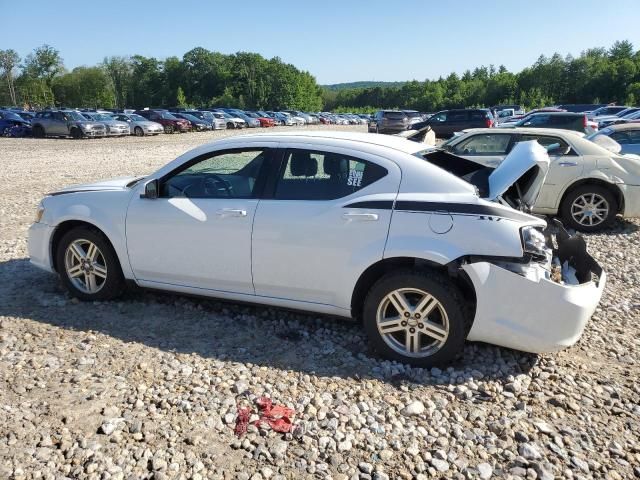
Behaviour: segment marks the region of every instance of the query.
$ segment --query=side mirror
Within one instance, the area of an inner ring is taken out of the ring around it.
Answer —
[[[146,183],[144,189],[144,194],[140,196],[143,198],[150,199],[154,199],[158,198],[159,194],[159,183],[157,179],[153,179]]]

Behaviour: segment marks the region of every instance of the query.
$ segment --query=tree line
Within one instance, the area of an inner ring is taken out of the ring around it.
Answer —
[[[502,65],[496,68],[492,65],[465,71],[461,76],[454,73],[432,80],[406,82],[401,86],[339,89],[323,90],[325,109],[345,111],[370,111],[381,108],[400,108],[431,112],[449,108],[474,107],[486,107],[502,104],[520,104],[529,109],[557,104],[572,103],[615,103],[634,105],[640,103],[640,51],[634,51],[633,45],[627,41],[618,41],[610,48],[593,48],[585,51],[575,58],[570,55],[564,57],[557,53],[550,57],[540,56],[534,64],[517,73],[510,72]]]
[[[629,41],[618,41],[610,48],[591,48],[576,57],[555,54],[550,57],[540,56],[534,64],[516,73],[508,71],[505,66],[481,66],[460,75],[453,73],[435,80],[400,82],[382,86],[370,86],[365,82],[357,82],[358,88],[343,88],[337,85],[322,89],[309,72],[302,71],[276,57],[267,59],[256,53],[242,52],[228,55],[198,47],[184,54],[181,58],[173,56],[165,59],[135,55],[128,57],[108,57],[96,66],[81,66],[67,71],[60,53],[48,44],[37,48],[23,59],[13,50],[0,50],[0,105],[59,106],[105,108],[176,106],[225,106],[249,109],[283,109],[349,111],[370,111],[381,108],[399,108],[432,111],[455,107],[488,106],[509,103],[520,104],[527,108],[566,103],[605,103],[636,104],[640,102],[640,54]]]
[[[0,105],[59,106],[101,108],[134,108],[168,106],[225,106],[249,109],[295,109],[317,111],[322,108],[322,91],[311,74],[283,61],[277,57],[267,59],[256,53],[240,52],[228,55],[197,47],[184,54],[181,58],[173,56],[163,60],[139,55],[106,58],[98,65],[77,67],[69,71],[65,67],[60,53],[51,46],[42,45],[22,60],[14,50],[0,50],[0,86]]]

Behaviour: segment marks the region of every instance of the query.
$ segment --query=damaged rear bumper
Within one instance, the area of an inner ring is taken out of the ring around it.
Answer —
[[[467,339],[471,341],[481,341],[532,353],[554,352],[573,345],[579,338],[600,301],[606,282],[606,274],[587,252],[583,239],[579,237],[568,237],[564,231],[558,235],[559,247],[554,252],[563,262],[567,260],[576,271],[580,284],[558,283],[550,279],[549,272],[541,265],[530,265],[526,274],[516,273],[502,265],[487,261],[469,263],[462,266],[474,286],[477,299],[475,318]]]

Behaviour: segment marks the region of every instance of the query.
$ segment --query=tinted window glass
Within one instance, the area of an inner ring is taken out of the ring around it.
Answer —
[[[632,144],[640,144],[640,130],[627,130],[626,132],[629,138],[629,143]]]
[[[476,121],[481,121],[488,117],[488,112],[478,111],[472,111],[474,112],[470,112],[470,116],[471,120]]]
[[[448,116],[447,113],[448,112],[441,112],[431,117],[430,120],[432,122],[443,122],[447,121]]]
[[[163,182],[162,197],[215,198],[250,198],[254,196],[255,185],[266,153],[263,149],[238,151],[217,153],[183,169]]]
[[[624,144],[628,144],[632,143],[627,133],[628,132],[616,132],[609,136],[617,142],[622,145]]]
[[[401,112],[384,112],[384,116],[387,118],[396,120],[400,120],[404,118],[405,116],[405,114]]]
[[[545,147],[555,144],[560,144],[560,148],[565,148],[570,147],[565,141],[558,137],[547,136],[531,135],[522,135],[519,141],[526,141],[537,140],[539,144]]]
[[[358,191],[385,176],[388,172],[385,168],[373,163],[340,154],[296,149],[290,149],[285,156],[285,166],[281,173],[276,187],[275,198],[283,200],[329,200],[344,197]]]
[[[489,134],[485,135],[476,135],[466,140],[455,146],[454,151],[455,153],[467,155],[493,155],[506,154],[510,141],[511,136],[507,134]]]
[[[467,120],[468,118],[468,112],[462,111],[451,111],[453,112],[449,112],[447,120],[449,122],[463,122]]]

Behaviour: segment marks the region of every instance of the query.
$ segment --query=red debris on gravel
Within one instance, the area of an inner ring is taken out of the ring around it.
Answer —
[[[267,397],[262,397],[255,401],[258,408],[259,419],[251,423],[257,427],[264,423],[268,424],[272,430],[282,433],[290,433],[293,427],[292,418],[295,414],[294,409],[279,405],[273,405],[272,400]],[[235,435],[239,437],[243,436],[247,431],[250,417],[253,412],[250,406],[241,406],[238,402],[236,424],[234,430]]]

